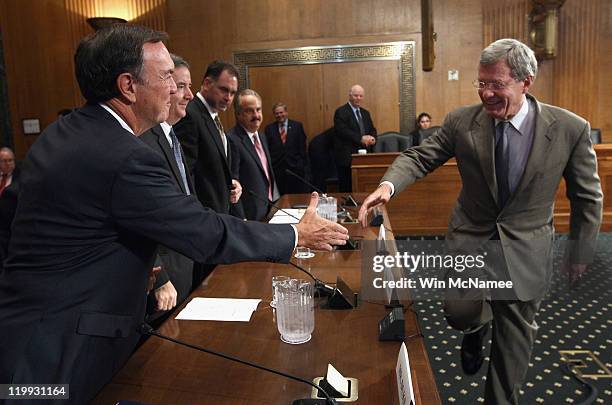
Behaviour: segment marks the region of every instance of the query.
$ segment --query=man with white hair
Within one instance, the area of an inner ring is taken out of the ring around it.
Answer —
[[[597,170],[596,156],[590,138],[590,124],[570,111],[538,102],[528,91],[537,74],[537,62],[532,50],[515,39],[499,39],[482,51],[478,68],[478,78],[473,82],[483,103],[461,108],[448,114],[440,131],[425,140],[422,145],[408,149],[399,156],[383,177],[381,184],[364,202],[359,214],[360,221],[365,224],[368,211],[387,202],[395,194],[455,157],[462,180],[462,188],[450,218],[446,238],[449,243],[476,242],[481,245],[495,244],[501,253],[491,269],[495,276],[503,275],[512,281],[511,298],[488,297],[479,290],[455,291],[455,296],[445,301],[445,316],[451,326],[465,332],[461,349],[462,368],[466,374],[476,374],[483,363],[483,341],[492,322],[493,328],[490,361],[486,382],[484,404],[518,404],[519,389],[525,377],[537,330],[535,318],[543,296],[546,292],[552,269],[553,213],[556,194],[561,178],[565,179],[571,210],[569,239],[574,241],[565,267],[572,283],[581,278],[592,258],[602,216],[602,192]]]
[[[375,144],[377,131],[373,124],[370,114],[367,110],[362,107],[362,103],[365,96],[365,92],[362,86],[355,84],[350,88],[348,96],[349,98],[348,102],[336,110],[334,116],[334,135],[333,139],[335,160],[338,172],[339,186],[339,192],[351,192],[352,188],[351,169],[352,153],[357,153],[358,149],[367,148]]]

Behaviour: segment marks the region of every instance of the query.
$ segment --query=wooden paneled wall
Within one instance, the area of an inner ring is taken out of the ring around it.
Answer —
[[[434,72],[423,72],[421,60],[421,33],[420,0],[250,0],[208,0],[204,8],[199,0],[167,0],[168,12],[166,21],[172,50],[191,62],[193,82],[198,89],[206,64],[216,58],[231,60],[233,51],[242,50],[288,48],[317,45],[344,45],[409,40],[416,40],[416,107],[418,112],[427,111],[433,115],[434,123],[439,124],[447,112],[461,105],[478,101],[478,96],[470,84],[475,75],[476,58],[482,46],[482,0],[434,0],[434,26],[438,36]],[[451,82],[446,79],[448,69],[460,70],[460,80]],[[233,113],[222,114],[225,125],[233,125]],[[342,89],[342,98],[346,99],[346,89]],[[369,102],[366,89],[366,109]]]
[[[593,127],[602,129],[603,141],[612,143],[612,2],[608,0],[567,0],[560,10],[558,30],[557,57],[553,59],[540,61],[538,77],[531,92],[542,101],[568,109],[589,120]],[[528,42],[528,31],[527,16],[531,9],[531,0],[504,0],[493,2],[483,2],[483,41],[485,45],[499,38],[511,37]]]
[[[41,130],[57,118],[57,113],[60,109],[78,107],[84,103],[74,76],[73,55],[80,40],[93,31],[86,22],[87,18],[97,16],[109,16],[125,18],[156,29],[165,30],[165,0],[1,0],[0,5],[0,29],[2,30],[12,129],[15,151],[18,158],[23,158],[31,144],[36,140],[37,135],[23,135],[22,120],[28,118],[39,118]]]
[[[510,36],[526,39],[526,15],[530,7],[530,0],[437,0],[433,2],[434,27],[437,34],[435,66],[432,72],[422,72],[421,53],[420,0],[47,0],[1,0],[0,5],[0,28],[3,38],[14,143],[18,157],[23,157],[36,136],[23,136],[21,121],[25,118],[40,118],[42,129],[55,119],[58,109],[79,106],[82,101],[74,76],[72,57],[79,40],[92,31],[85,22],[85,18],[110,13],[158,29],[166,29],[170,35],[169,49],[191,61],[194,86],[197,90],[206,64],[216,58],[232,59],[232,52],[239,50],[298,47],[302,46],[371,43],[405,40],[416,40],[416,110],[432,113],[434,124],[440,124],[445,114],[458,106],[479,102],[471,83],[475,77],[478,55],[483,46],[497,37]],[[612,2],[608,0],[567,0],[561,10],[558,59],[541,62],[539,77],[532,91],[539,99],[571,109],[589,119],[594,127],[601,127],[605,141],[612,140]],[[450,69],[459,71],[459,81],[448,81],[447,76]],[[233,123],[232,113],[225,113],[223,118],[228,126]]]

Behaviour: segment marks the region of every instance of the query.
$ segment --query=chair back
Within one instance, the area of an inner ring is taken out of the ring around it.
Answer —
[[[386,132],[377,136],[376,143],[373,148],[373,152],[399,152],[413,146],[413,137],[409,134],[407,135],[396,132]]]
[[[308,152],[311,165],[313,185],[314,185],[324,192],[327,192],[327,182],[337,182],[338,178],[336,166],[333,151],[333,144],[334,128],[332,127],[313,138],[309,143]]]
[[[598,144],[602,143],[601,138],[601,129],[595,128],[591,128],[590,132],[590,136],[593,144]]]
[[[416,139],[414,141],[414,146],[419,145],[427,138],[435,134],[441,127],[439,126],[433,126],[431,127],[426,129],[422,129],[418,130],[418,134]]]

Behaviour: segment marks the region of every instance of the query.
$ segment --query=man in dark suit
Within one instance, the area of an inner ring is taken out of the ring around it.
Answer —
[[[235,158],[232,154],[219,114],[227,109],[231,103],[238,88],[238,80],[239,74],[235,66],[230,63],[221,61],[214,61],[208,66],[199,91],[187,106],[187,115],[174,126],[174,130],[183,147],[189,169],[194,177],[196,193],[202,204],[218,213],[229,214],[231,205],[237,203],[240,198],[242,191],[241,185],[232,172],[232,167],[236,166],[237,162],[232,162]]]
[[[296,244],[331,250],[330,244],[343,243],[347,236],[344,228],[314,215],[316,192],[311,197],[311,205],[301,223],[294,226],[261,224],[214,213],[177,188],[163,158],[136,137],[169,117],[170,95],[178,90],[172,76],[174,65],[162,41],[167,38],[166,34],[130,24],[118,24],[96,32],[79,43],[74,59],[77,80],[87,102],[85,106],[53,123],[40,135],[25,159],[20,185],[20,194],[7,259],[0,281],[0,384],[70,384],[70,399],[58,403],[87,404],[129,357],[139,338],[139,326],[144,318],[145,294],[158,243],[200,262],[226,263],[253,260],[288,261]]]
[[[364,97],[364,88],[357,84],[352,86],[349,92],[349,101],[335,111],[334,118],[334,153],[338,171],[339,191],[344,192],[352,192],[352,178],[351,170],[352,154],[357,153],[358,149],[365,149],[370,147],[375,144],[377,131],[374,126],[369,112],[361,107]]]
[[[7,147],[2,147],[0,150],[0,271],[3,266],[3,262],[6,257],[10,235],[10,229],[15,213],[16,206],[19,187],[19,172],[16,168],[15,163],[15,157],[13,151]]]
[[[187,104],[194,98],[191,89],[191,77],[188,63],[182,58],[172,53],[171,57],[175,67],[172,75],[178,90],[170,96],[171,103],[168,119],[164,122],[152,128],[141,135],[140,139],[151,147],[164,158],[168,171],[172,174],[173,184],[183,193],[190,195],[194,190],[192,180],[186,165],[180,144],[172,128],[185,114]],[[162,267],[148,296],[147,311],[149,315],[148,322],[163,320],[164,311],[168,311],[180,304],[187,298],[192,289],[193,279],[193,261],[185,256],[164,246],[160,246],[158,254],[158,263]]]
[[[388,202],[389,198],[455,156],[462,179],[462,188],[450,219],[446,238],[450,245],[460,245],[473,242],[501,251],[488,274],[498,279],[511,279],[511,298],[502,298],[499,290],[490,292],[468,289],[450,292],[445,304],[445,315],[451,327],[465,331],[460,355],[465,374],[476,374],[483,363],[483,343],[492,322],[493,328],[490,361],[485,387],[484,404],[518,404],[519,390],[526,374],[538,327],[535,318],[551,277],[554,232],[553,213],[556,194],[561,178],[564,177],[571,208],[570,238],[576,245],[570,246],[567,267],[571,283],[582,277],[592,257],[602,215],[602,191],[597,171],[596,157],[590,138],[590,127],[587,121],[566,110],[541,103],[527,93],[537,74],[537,61],[531,49],[515,39],[500,39],[482,50],[477,78],[475,82],[482,104],[461,108],[448,114],[441,129],[418,146],[405,150],[395,161],[384,176],[381,184],[364,202],[358,216],[365,226],[368,209]]]
[[[254,91],[250,89],[245,89],[240,91],[234,101],[234,107],[237,124],[228,134],[230,141],[237,149],[240,157],[239,176],[245,190],[246,194],[240,202],[246,219],[259,221],[265,218],[269,211],[271,202],[275,201],[279,198],[279,194],[271,164],[271,159],[265,137],[260,137],[259,130],[262,120],[262,108],[261,97]]]
[[[287,105],[283,103],[276,103],[272,109],[276,121],[265,127],[265,137],[269,148],[274,174],[280,194],[299,193],[309,192],[307,188],[301,181],[286,173],[287,168],[304,178],[305,177],[306,159],[306,147],[307,137],[304,131],[302,123],[298,121],[288,119],[288,114]]]

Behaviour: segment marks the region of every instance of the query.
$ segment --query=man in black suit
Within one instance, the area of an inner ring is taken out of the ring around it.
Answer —
[[[276,103],[272,109],[276,121],[265,127],[265,136],[269,149],[275,178],[281,195],[291,193],[303,193],[308,191],[303,183],[291,175],[286,174],[286,170],[289,169],[302,177],[305,177],[306,158],[306,147],[307,137],[304,131],[302,123],[298,121],[288,119],[288,112],[287,105],[283,103]]]
[[[341,192],[352,192],[351,168],[352,154],[357,153],[358,149],[365,149],[370,147],[375,144],[377,131],[373,124],[370,113],[361,106],[364,96],[364,88],[357,84],[352,86],[349,92],[349,101],[335,111],[334,118],[334,152],[338,171],[339,187]]]
[[[0,271],[3,266],[3,262],[6,257],[10,235],[10,227],[15,214],[19,184],[19,172],[16,168],[15,163],[15,157],[13,151],[7,147],[2,147],[0,150]]]
[[[180,57],[171,53],[171,57],[175,67],[172,75],[177,87],[177,92],[171,95],[171,104],[167,120],[145,132],[140,138],[164,158],[168,171],[172,174],[173,184],[183,193],[189,195],[193,193],[194,187],[186,165],[180,144],[172,128],[186,113],[187,104],[194,98],[191,89],[191,77],[188,63]],[[158,262],[161,266],[161,270],[157,276],[153,288],[148,297],[147,311],[150,315],[148,321],[161,320],[165,312],[170,310],[184,301],[192,290],[194,262],[186,256],[160,245],[158,255]]]
[[[118,24],[97,32],[80,43],[75,54],[76,76],[87,105],[49,125],[28,152],[21,175],[19,200],[5,266],[0,279],[0,384],[70,384],[70,398],[60,403],[87,404],[129,357],[139,338],[139,326],[144,318],[145,294],[158,243],[180,252],[199,262],[225,263],[255,260],[288,261],[296,244],[331,250],[331,244],[343,243],[347,237],[345,228],[315,216],[316,192],[311,197],[311,206],[300,223],[294,226],[261,224],[217,214],[201,205],[195,197],[186,195],[175,186],[163,158],[136,137],[169,117],[170,96],[178,90],[172,76],[174,65],[163,42],[167,34],[134,25]]]
[[[187,115],[174,126],[174,130],[183,147],[188,166],[194,177],[196,193],[201,203],[219,213],[228,214],[232,205],[237,203],[240,198],[242,191],[241,185],[231,170],[238,162],[232,162],[235,158],[232,154],[219,114],[227,109],[231,103],[238,88],[238,80],[239,74],[235,66],[230,63],[221,61],[214,61],[208,66],[199,91],[187,107]]]
[[[260,137],[259,130],[262,120],[262,106],[261,97],[254,91],[250,89],[245,89],[240,91],[234,101],[234,107],[237,123],[235,127],[231,129],[228,135],[231,143],[235,146],[240,156],[239,177],[247,193],[241,201],[245,219],[260,221],[264,219],[268,213],[270,208],[269,202],[277,201],[279,194],[271,164],[271,159],[265,137]]]

